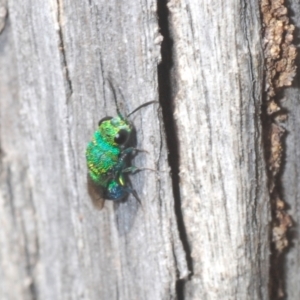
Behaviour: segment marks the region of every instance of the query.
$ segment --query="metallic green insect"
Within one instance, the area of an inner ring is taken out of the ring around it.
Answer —
[[[130,145],[135,131],[132,123],[127,118],[136,111],[143,107],[153,103],[157,103],[157,101],[151,101],[141,105],[125,117],[118,111],[117,117],[106,117],[99,121],[97,130],[95,131],[92,139],[88,144],[86,150],[86,158],[88,170],[88,190],[94,204],[101,209],[104,204],[104,200],[121,200],[127,197],[131,193],[140,202],[135,190],[131,188],[126,177],[126,173],[133,173],[142,169],[136,167],[131,165],[130,161],[132,154],[136,151],[144,151],[133,147]]]

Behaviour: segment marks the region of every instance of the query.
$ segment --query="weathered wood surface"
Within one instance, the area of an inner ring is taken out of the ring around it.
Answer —
[[[233,1],[218,2],[204,1],[181,1],[171,0],[168,5],[171,12],[170,16],[171,30],[174,42],[174,85],[177,91],[175,98],[175,116],[178,129],[180,156],[180,189],[184,222],[190,247],[193,264],[193,276],[186,286],[186,299],[268,299],[269,257],[269,206],[262,141],[260,111],[262,93],[263,57],[261,47],[261,25],[258,2],[254,1],[237,2]]]
[[[0,26],[6,20],[0,36],[0,210],[0,299],[240,299],[268,299],[270,239],[270,209],[262,140],[261,109],[263,89],[263,61],[259,1],[237,1],[227,0],[222,2],[169,0],[169,18],[163,22],[168,28],[173,44],[167,55],[173,55],[173,69],[167,71],[168,78],[161,77],[160,85],[168,87],[163,80],[171,80],[169,94],[173,103],[176,128],[174,140],[178,140],[180,179],[179,185],[181,206],[174,202],[164,131],[170,124],[163,124],[161,112],[157,105],[149,106],[132,117],[137,129],[138,147],[149,150],[149,154],[141,153],[133,160],[136,165],[158,169],[158,173],[146,171],[132,177],[132,183],[143,201],[141,208],[131,196],[128,202],[118,205],[108,201],[102,211],[95,210],[87,194],[86,183],[85,148],[100,118],[116,114],[116,104],[107,80],[111,79],[116,87],[118,104],[126,113],[148,100],[159,99],[157,68],[161,58],[161,37],[158,26],[156,1],[84,1],[76,0],[56,1],[0,0]],[[294,190],[285,189],[287,202],[293,207],[295,219],[299,218],[295,202],[298,188],[297,146],[288,148],[284,186],[289,186],[292,177]],[[299,287],[297,283],[299,249],[295,247],[289,254],[286,267],[288,299],[297,299]],[[297,133],[297,108],[288,122],[289,130]],[[172,119],[172,109],[163,97],[165,120]],[[290,108],[298,107],[295,88]],[[286,143],[292,146],[297,137],[290,133]],[[8,7],[8,18],[1,16],[1,7]],[[159,1],[159,6],[165,6],[167,1]],[[170,147],[171,155],[177,152]],[[162,19],[168,17],[161,12]]]
[[[92,205],[86,190],[85,148],[100,118],[116,114],[116,106],[106,79],[110,77],[123,94],[126,102],[119,93],[117,102],[128,113],[140,104],[157,98],[157,65],[160,60],[160,47],[161,37],[158,31],[155,1],[131,2],[129,7],[127,1],[11,1],[8,6],[9,14],[5,28],[0,36],[1,102],[1,202],[0,299],[168,299],[176,297],[176,280],[187,275],[184,252],[178,235],[165,141],[160,113],[156,104],[133,116],[137,131],[139,148],[147,149],[149,154],[142,153],[135,160],[136,165],[157,169],[159,173],[146,171],[132,177],[132,183],[142,200],[142,208],[132,199],[116,208],[112,202],[106,203],[105,210],[98,212]]]
[[[282,177],[282,188],[283,198],[289,206],[289,212],[293,220],[293,226],[290,235],[291,245],[288,250],[284,264],[285,291],[287,295],[287,299],[299,299],[300,291],[300,276],[300,242],[299,235],[300,213],[300,208],[299,204],[300,198],[300,151],[299,153],[300,145],[300,102],[299,91],[300,87],[299,66],[299,53],[298,55],[297,64],[298,68],[297,75],[294,80],[292,87],[286,90],[282,98],[282,106],[288,111],[288,118],[284,125],[286,132],[285,146],[286,144],[285,161]],[[291,21],[297,27],[294,39],[296,45],[299,45],[300,11],[300,3],[296,1],[289,2]]]

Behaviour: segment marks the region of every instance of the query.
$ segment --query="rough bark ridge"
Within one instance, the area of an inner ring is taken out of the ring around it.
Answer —
[[[287,212],[287,208],[282,196],[282,187],[280,175],[283,169],[284,143],[285,128],[279,123],[286,119],[286,112],[282,111],[280,101],[282,97],[279,93],[283,87],[290,86],[296,73],[295,58],[296,60],[297,50],[293,42],[294,25],[290,24],[288,16],[288,10],[283,0],[265,0],[261,2],[261,9],[264,28],[264,34],[265,78],[265,97],[263,117],[264,127],[266,138],[265,149],[268,166],[269,182],[269,190],[271,199],[272,211],[272,244],[270,288],[271,298],[276,300],[285,296],[283,284],[284,279],[283,268],[283,251],[288,247],[289,243],[287,236],[288,228],[292,226],[292,220],[290,216]]]
[[[299,275],[300,271],[300,241],[299,237],[300,227],[300,171],[300,134],[299,136],[300,128],[300,76],[299,72],[300,56],[298,55],[296,59],[296,64],[298,67],[296,75],[291,87],[284,90],[283,97],[288,101],[282,101],[282,105],[285,110],[288,111],[288,119],[285,121],[284,126],[288,134],[285,139],[285,154],[284,171],[282,175],[283,198],[289,206],[289,213],[293,219],[293,225],[288,232],[288,237],[291,245],[284,257],[284,267],[282,271],[284,273],[285,281],[285,292],[287,296],[287,299],[298,299],[300,294]],[[289,17],[296,28],[294,34],[294,42],[298,49],[300,40],[299,30],[300,26],[300,2],[296,1],[285,1],[289,9]]]
[[[261,21],[258,16],[259,6],[258,2],[248,1],[198,1],[172,0],[168,2],[170,30],[173,42],[172,90],[174,97],[175,119],[178,136],[180,177],[180,195],[182,212],[191,254],[193,275],[185,284],[184,291],[185,299],[223,299],[225,294],[227,299],[268,299],[269,265],[269,195],[267,189],[260,115],[263,84],[263,56],[261,50]]]

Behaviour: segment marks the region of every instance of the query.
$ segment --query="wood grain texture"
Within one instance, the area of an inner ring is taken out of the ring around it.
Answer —
[[[263,61],[260,32],[259,3],[255,1],[187,1],[171,0],[168,5],[170,12],[170,23],[174,46],[174,61],[173,82],[175,98],[175,115],[178,131],[180,155],[180,190],[183,216],[193,264],[193,275],[190,281],[185,284],[185,299],[268,299],[269,261],[269,229],[270,215],[260,116],[262,100]]]
[[[150,152],[139,154],[134,160],[135,165],[155,169],[159,172],[144,171],[130,178],[142,201],[142,207],[131,196],[126,203],[116,204],[106,201],[103,211],[96,210],[89,199],[86,187],[85,147],[102,116],[116,115],[116,104],[126,114],[141,104],[159,98],[157,69],[159,64],[162,38],[159,32],[156,1],[52,0],[45,1],[21,0],[0,0],[0,295],[0,299],[110,299],[180,299],[268,299],[270,257],[270,210],[261,119],[264,60],[262,50],[260,9],[258,1],[159,0],[158,4],[168,6],[168,15],[161,13],[170,36],[169,51],[173,66],[170,72],[169,102],[161,96],[166,121],[173,118],[173,103],[176,131],[171,139],[178,142],[180,178],[180,203],[174,201],[166,141],[162,114],[158,105],[149,106],[132,116],[137,132],[137,146]],[[285,170],[283,176],[284,198],[290,205],[293,219],[299,224],[298,189],[298,138],[299,127],[298,86],[298,82],[286,94],[290,117],[286,124],[288,132]],[[299,243],[296,239],[288,254],[285,268],[287,299],[298,299]],[[115,100],[107,79],[113,81],[117,96]],[[294,2],[295,15],[300,9]],[[295,25],[300,22],[294,17]]]
[[[116,114],[116,104],[106,78],[111,77],[119,92],[116,97],[120,107],[127,113],[146,101],[157,99],[157,66],[160,60],[160,47],[161,37],[158,31],[155,1],[128,2],[124,1],[52,1],[10,0],[9,5],[9,17],[5,28],[0,36],[1,146],[1,202],[0,299],[176,299],[176,281],[187,276],[185,253],[178,235],[161,113],[156,104],[132,116],[137,129],[138,147],[149,150],[149,154],[140,153],[133,162],[137,165],[157,169],[159,173],[146,171],[132,177],[132,182],[142,201],[142,208],[131,196],[128,202],[117,205],[107,201],[102,212],[95,210],[87,194],[86,181],[85,148],[100,118]]]

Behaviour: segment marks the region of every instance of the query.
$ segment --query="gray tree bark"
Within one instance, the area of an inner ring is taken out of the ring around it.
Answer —
[[[188,0],[152,1],[54,0],[50,1],[0,0],[0,245],[0,299],[150,299],[270,299],[269,287],[273,280],[270,274],[272,235],[272,196],[270,192],[263,110],[265,93],[263,27],[259,1],[224,1],[219,2]],[[147,106],[131,117],[137,132],[137,147],[145,149],[150,153],[139,153],[133,161],[134,165],[158,170],[139,172],[130,178],[142,202],[141,206],[131,195],[125,203],[106,202],[103,210],[94,209],[86,188],[85,148],[101,118],[116,115],[117,106],[126,114],[149,100],[160,100],[160,105]],[[295,221],[300,217],[295,200],[299,190],[297,146],[297,103],[298,91],[296,87],[286,92],[293,101],[287,101],[293,117],[286,123],[290,133],[286,141],[286,167],[283,177],[284,199],[292,208],[291,214]],[[288,253],[283,278],[288,299],[298,299],[299,247],[295,247]],[[109,85],[109,79],[116,88],[116,100]],[[293,3],[296,13],[300,9]]]
[[[184,3],[180,1],[170,1],[171,23],[174,45],[175,64],[173,77],[177,90],[175,97],[175,116],[178,127],[180,151],[180,167],[182,210],[193,263],[193,276],[186,286],[186,299],[268,299],[269,261],[269,237],[268,233],[269,211],[269,200],[262,142],[262,134],[259,110],[262,103],[263,77],[263,56],[261,51],[260,20],[256,15],[260,8],[252,3],[229,1],[213,5],[208,1],[204,1],[201,6],[194,1]]]
[[[300,290],[299,279],[300,261],[300,244],[299,235],[300,213],[299,201],[300,197],[300,172],[299,174],[300,166],[300,152],[299,154],[300,141],[299,137],[300,127],[299,119],[300,113],[299,91],[300,85],[299,70],[293,82],[293,86],[284,92],[282,104],[284,108],[288,111],[288,117],[285,126],[287,132],[285,142],[286,146],[285,161],[282,179],[282,183],[283,197],[289,206],[289,212],[293,220],[293,226],[290,235],[291,244],[287,254],[283,272],[285,277],[285,288],[287,295],[287,299],[295,299],[299,298]],[[290,9],[291,19],[296,28],[299,28],[300,24],[300,4],[295,1],[290,1]],[[299,47],[299,30],[298,33],[295,37],[295,44]],[[295,64],[299,67],[299,55]]]
[[[163,127],[157,106],[145,108],[143,112],[134,116],[134,122],[137,128],[138,147],[148,150],[149,154],[140,154],[135,161],[136,165],[157,169],[159,173],[145,171],[132,178],[132,182],[142,200],[142,208],[131,198],[114,210],[113,203],[106,203],[104,211],[95,210],[87,194],[86,183],[85,148],[99,120],[104,116],[117,114],[115,103],[105,81],[110,76],[124,95],[124,99],[119,95],[120,104],[127,113],[145,101],[157,99],[157,67],[160,57],[160,37],[156,16],[156,5],[154,1],[131,4],[105,1],[91,2],[71,1],[8,1],[9,16],[1,36],[1,187],[1,299],[153,299],[176,298],[176,278],[186,276],[185,255],[178,235]]]

